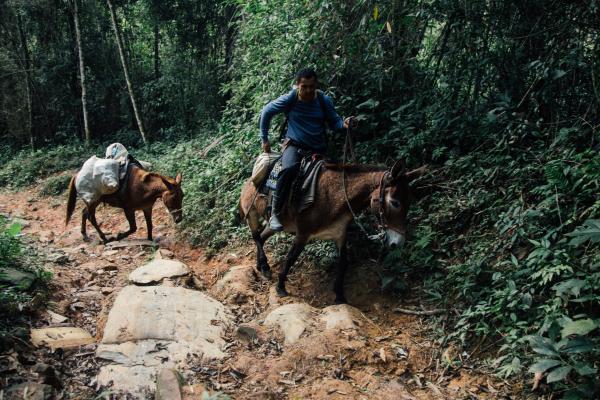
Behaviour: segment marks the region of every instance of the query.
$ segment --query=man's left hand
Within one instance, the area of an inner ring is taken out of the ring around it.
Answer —
[[[355,128],[358,126],[358,122],[354,116],[349,116],[351,117],[347,117],[344,121],[344,128],[348,129],[349,127],[354,128]]]

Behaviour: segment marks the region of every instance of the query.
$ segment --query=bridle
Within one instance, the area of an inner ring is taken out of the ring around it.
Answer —
[[[183,211],[182,210],[182,208],[180,208],[178,209],[170,210],[168,209],[169,214],[171,214],[171,216],[174,216],[175,213]]]
[[[351,129],[349,125],[346,132],[346,140],[343,153],[342,174],[341,173],[343,191],[346,202],[349,209],[355,222],[363,232],[367,238],[374,240],[378,240],[383,244],[383,239],[386,235],[387,223],[384,213],[385,203],[385,189],[389,181],[390,171],[385,171],[380,180],[378,205],[379,211],[377,214],[378,218],[378,226],[379,232],[374,235],[370,235],[364,227],[358,220],[357,216],[350,203],[348,197],[345,182],[346,178],[345,173],[346,155],[348,148],[352,154],[355,162],[355,158],[352,146],[351,137]]]
[[[379,229],[384,232],[388,227],[387,221],[385,217],[385,190],[390,179],[389,179],[391,174],[389,171],[385,171],[380,180],[379,188],[378,205],[378,210],[377,214],[378,218]]]

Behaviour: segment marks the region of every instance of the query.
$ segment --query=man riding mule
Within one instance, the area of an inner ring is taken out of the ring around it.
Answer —
[[[257,267],[267,277],[272,276],[263,246],[266,240],[279,229],[296,235],[278,278],[277,293],[282,296],[288,295],[285,284],[289,271],[308,242],[315,239],[334,240],[339,251],[339,263],[334,288],[337,303],[346,303],[343,289],[345,272],[347,268],[346,241],[347,228],[356,213],[369,209],[377,216],[381,229],[385,231],[387,245],[403,245],[407,228],[406,218],[411,199],[409,183],[425,171],[425,167],[407,172],[402,162],[398,162],[390,169],[382,167],[365,165],[346,165],[326,164],[319,176],[312,205],[308,208],[282,207],[288,196],[287,191],[292,184],[297,169],[302,149],[320,153],[326,148],[323,132],[325,119],[336,129],[348,128],[352,121],[349,117],[344,123],[336,113],[330,100],[325,95],[315,92],[316,76],[310,69],[299,72],[297,80],[298,89],[268,104],[263,110],[261,118],[261,132],[264,152],[271,152],[267,134],[270,120],[273,115],[287,110],[290,125],[287,132],[287,145],[282,156],[283,166],[275,192],[271,219],[261,231],[260,218],[268,219],[268,197],[261,193],[261,185],[256,185],[249,179],[243,186],[240,198],[240,213],[247,221],[257,248]],[[318,102],[325,105],[322,109]]]
[[[270,224],[272,230],[280,232],[283,228],[279,218],[291,185],[299,170],[301,154],[324,154],[326,150],[325,127],[326,122],[332,130],[339,131],[353,123],[353,117],[348,117],[344,122],[337,113],[330,98],[321,92],[316,90],[317,84],[317,75],[313,69],[303,69],[296,76],[296,88],[266,105],[261,113],[260,126],[263,152],[270,153],[271,148],[268,136],[270,122],[273,116],[279,113],[286,113],[287,121],[287,130],[282,157],[282,168],[278,177],[275,191],[273,197]]]

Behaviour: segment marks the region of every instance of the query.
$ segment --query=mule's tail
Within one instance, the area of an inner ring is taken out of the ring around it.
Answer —
[[[68,189],[68,195],[67,208],[66,213],[65,226],[67,226],[70,220],[75,208],[76,203],[77,195],[75,184],[76,174],[71,179]]]

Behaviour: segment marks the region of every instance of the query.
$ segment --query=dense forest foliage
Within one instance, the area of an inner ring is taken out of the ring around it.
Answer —
[[[340,115],[357,115],[361,123],[354,134],[359,162],[389,164],[403,157],[411,167],[429,163],[431,172],[416,184],[420,199],[411,210],[411,234],[406,248],[386,253],[381,286],[393,291],[419,290],[428,302],[453,309],[440,340],[457,342],[470,354],[477,349],[490,359],[490,365],[501,377],[528,377],[567,398],[589,398],[597,393],[600,344],[600,154],[600,1],[580,1],[334,0],[300,1],[281,0],[221,1],[165,0],[0,0],[0,183],[17,188],[53,173],[76,168],[91,154],[101,155],[103,146],[118,140],[168,174],[183,171],[186,217],[184,228],[192,242],[218,249],[233,241],[250,239],[237,216],[237,196],[259,150],[258,113],[267,102],[289,90],[296,70],[309,65],[318,71],[321,88],[333,98]],[[345,137],[331,134],[331,156],[340,157]],[[128,66],[128,83],[121,60]],[[120,53],[115,26],[123,46]],[[149,144],[144,147],[142,128]],[[355,240],[369,241],[357,233]]]

